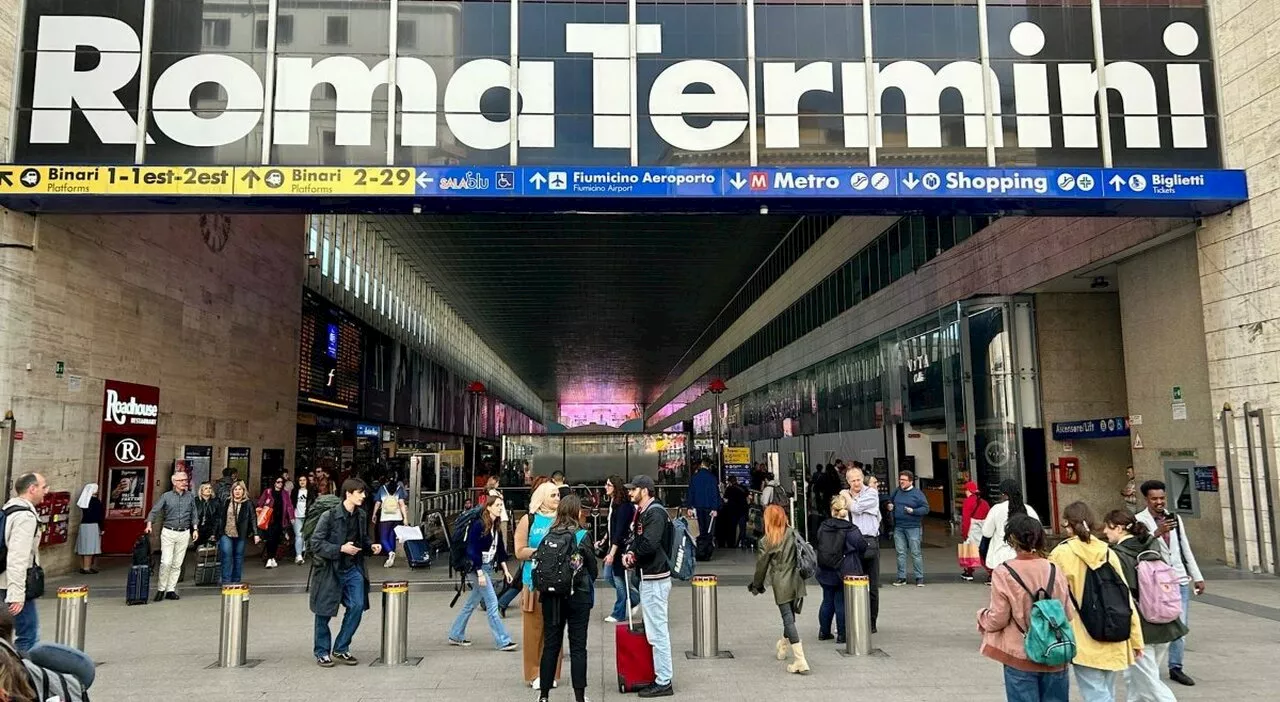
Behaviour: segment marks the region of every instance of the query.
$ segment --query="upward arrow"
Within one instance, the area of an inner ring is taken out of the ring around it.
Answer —
[[[1109,181],[1113,188],[1117,191],[1122,190],[1125,183],[1125,179],[1121,176],[1117,174]]]
[[[242,179],[247,185],[249,189],[254,189],[258,181],[261,180],[261,176],[253,170],[247,170]]]
[[[534,186],[536,190],[541,190],[543,185],[546,183],[546,178],[543,174],[539,172],[534,174],[530,179],[530,181]]]

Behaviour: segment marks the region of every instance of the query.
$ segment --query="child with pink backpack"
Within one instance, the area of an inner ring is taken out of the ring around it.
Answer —
[[[1155,537],[1127,510],[1113,510],[1105,516],[1103,532],[1120,562],[1140,618],[1146,654],[1124,672],[1128,699],[1157,702],[1175,702],[1174,695],[1160,677],[1163,661],[1167,656],[1170,643],[1186,635],[1188,630],[1180,618],[1182,606],[1179,579],[1172,567],[1162,559]]]

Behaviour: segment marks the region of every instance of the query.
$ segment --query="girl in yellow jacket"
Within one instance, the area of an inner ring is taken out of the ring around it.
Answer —
[[[1071,618],[1078,651],[1072,663],[1083,702],[1111,702],[1115,700],[1116,676],[1134,663],[1143,653],[1144,643],[1137,608],[1130,597],[1130,635],[1127,641],[1103,642],[1092,639],[1079,616]],[[1078,604],[1082,599],[1087,571],[1101,567],[1112,567],[1123,582],[1123,570],[1118,558],[1105,541],[1092,536],[1094,519],[1089,507],[1082,502],[1074,502],[1063,511],[1064,525],[1072,535],[1052,551],[1050,558],[1066,576],[1073,599]]]

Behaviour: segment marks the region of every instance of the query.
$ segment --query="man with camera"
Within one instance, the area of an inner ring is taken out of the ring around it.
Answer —
[[[1139,487],[1146,501],[1146,509],[1136,514],[1136,519],[1146,525],[1159,542],[1163,557],[1180,577],[1182,606],[1181,620],[1185,626],[1188,622],[1190,600],[1193,588],[1197,596],[1205,592],[1205,582],[1194,556],[1181,518],[1167,510],[1166,484],[1158,480],[1148,480]],[[1185,645],[1185,636],[1172,642],[1169,647],[1169,658],[1168,663],[1170,680],[1186,686],[1192,686],[1196,683],[1183,670],[1183,660]]]

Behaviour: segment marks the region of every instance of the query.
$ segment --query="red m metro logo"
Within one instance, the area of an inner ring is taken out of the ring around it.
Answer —
[[[750,172],[750,190],[756,191],[763,190],[767,190],[769,187],[769,181],[768,174],[764,172]]]

